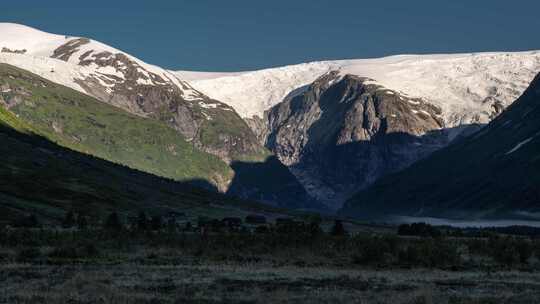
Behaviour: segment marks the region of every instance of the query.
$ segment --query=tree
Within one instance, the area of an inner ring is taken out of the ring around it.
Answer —
[[[345,229],[341,220],[335,220],[334,226],[333,226],[331,231],[331,235],[336,236],[343,236],[347,235],[347,233]]]
[[[118,215],[116,212],[112,212],[107,218],[104,225],[105,229],[114,231],[118,231],[122,230],[122,224]]]
[[[137,229],[141,231],[144,231],[148,229],[148,219],[146,214],[144,211],[140,211],[142,212],[139,212],[137,220]]]
[[[315,214],[308,217],[308,223],[309,223],[307,227],[308,228],[308,232],[312,235],[318,235],[322,233],[322,229],[321,229],[320,225],[322,222],[322,218],[319,214]]]
[[[75,226],[76,221],[74,212],[70,210],[71,211],[67,212],[62,222],[62,227],[67,229]]]
[[[77,217],[77,228],[80,230],[85,230],[88,226],[88,222],[87,217],[81,214],[80,213]]]
[[[158,215],[151,217],[151,229],[157,231],[162,229],[163,225],[162,217]]]
[[[40,224],[37,218],[34,214],[30,214],[30,215],[24,217],[14,222],[14,226],[16,227],[27,228],[39,228],[40,226]]]

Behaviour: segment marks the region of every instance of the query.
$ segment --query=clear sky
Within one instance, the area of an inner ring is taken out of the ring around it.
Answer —
[[[540,49],[540,0],[371,0],[367,1],[357,0],[175,0],[168,1],[152,0],[95,0],[87,1],[65,0],[3,0],[0,9],[0,21],[26,24],[50,32],[88,37],[104,42],[134,55],[150,63],[173,69],[229,71],[255,69],[325,59],[363,58],[408,53],[428,53],[529,50]]]

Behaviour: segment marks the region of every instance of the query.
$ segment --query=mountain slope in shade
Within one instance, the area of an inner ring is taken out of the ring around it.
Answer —
[[[508,217],[526,214],[539,214],[540,210],[540,73],[532,82],[527,90],[503,113],[480,131],[453,144],[414,164],[407,169],[382,179],[366,190],[359,193],[349,200],[341,211],[343,215],[362,217],[379,216],[383,214],[470,218]]]
[[[341,75],[337,70],[324,75],[307,87],[304,92],[289,98],[265,113],[265,117],[268,127],[260,137],[266,138],[266,145],[286,164],[302,183],[309,193],[325,203],[330,209],[338,209],[345,200],[358,190],[371,184],[380,177],[403,168],[415,161],[448,144],[455,137],[453,130],[445,130],[440,108],[419,99],[409,98],[379,85],[371,79],[350,75]]]
[[[109,46],[87,38],[64,36],[45,33],[25,26],[8,23],[0,23],[0,62],[10,64],[32,72],[54,82],[67,86],[137,115],[164,121],[183,135],[200,149],[218,156],[226,161],[247,157],[258,157],[263,160],[266,152],[259,144],[247,125],[230,106],[210,98],[196,90],[169,71],[146,63],[130,55]]]
[[[46,221],[58,221],[63,218],[65,213],[70,210],[97,218],[102,218],[114,211],[133,216],[143,209],[150,214],[165,214],[172,212],[185,213],[187,217],[208,216],[242,216],[255,212],[270,213],[282,211],[255,203],[243,201],[220,194],[200,189],[185,183],[176,182],[99,159],[92,156],[67,149],[57,145],[44,138],[33,133],[33,128],[21,120],[14,114],[0,107],[0,154],[2,158],[0,165],[0,223],[9,222],[31,213]]]

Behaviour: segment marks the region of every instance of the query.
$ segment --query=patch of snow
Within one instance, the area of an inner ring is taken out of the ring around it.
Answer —
[[[0,23],[0,31],[1,35],[0,44],[0,49],[4,47],[11,49],[16,49],[20,50],[25,49],[27,50],[27,54],[31,54],[37,56],[49,57],[52,55],[52,51],[61,45],[66,43],[71,39],[64,36],[46,33],[26,26],[12,23]]]
[[[231,74],[221,73],[217,73],[210,76],[207,74],[197,80],[193,80],[189,83],[197,90],[215,99],[225,103],[233,107],[242,117],[247,118],[255,116],[262,117],[263,112],[280,102],[292,92],[315,81],[318,77],[330,71],[334,68],[338,68],[325,63],[307,63],[293,66],[249,72],[235,73]],[[180,77],[184,77],[191,74],[193,78],[198,79],[190,72],[181,71],[175,73]]]
[[[151,79],[149,78],[146,79],[142,78],[138,78],[136,82],[137,84],[144,85],[152,85],[153,83]]]
[[[84,93],[86,91],[76,83],[76,80],[84,79],[93,72],[85,67],[78,66],[56,59],[23,54],[0,53],[0,63],[4,63],[12,65],[31,72],[51,81],[74,89]]]
[[[204,112],[202,112],[203,115],[207,121],[211,121],[212,119],[212,117],[211,116]]]
[[[198,103],[200,107],[208,109],[214,109],[218,107],[219,105],[220,104],[212,103],[208,103],[200,102]]]
[[[106,66],[104,67],[98,67],[97,66],[96,71],[102,74],[112,75],[122,79],[125,79],[124,73],[121,72],[112,66]]]
[[[530,142],[534,137],[530,137],[520,142],[513,148],[504,154],[507,155],[513,153],[519,149],[524,145]]]

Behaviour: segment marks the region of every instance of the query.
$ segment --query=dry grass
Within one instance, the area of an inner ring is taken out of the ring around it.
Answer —
[[[540,273],[502,272],[494,274],[475,272],[450,272],[424,269],[412,270],[393,270],[347,269],[312,267],[274,267],[256,264],[225,264],[168,266],[128,264],[110,266],[102,265],[84,265],[43,266],[20,264],[3,264],[0,269],[0,303],[390,303],[394,304],[407,303],[536,303],[540,300]]]

